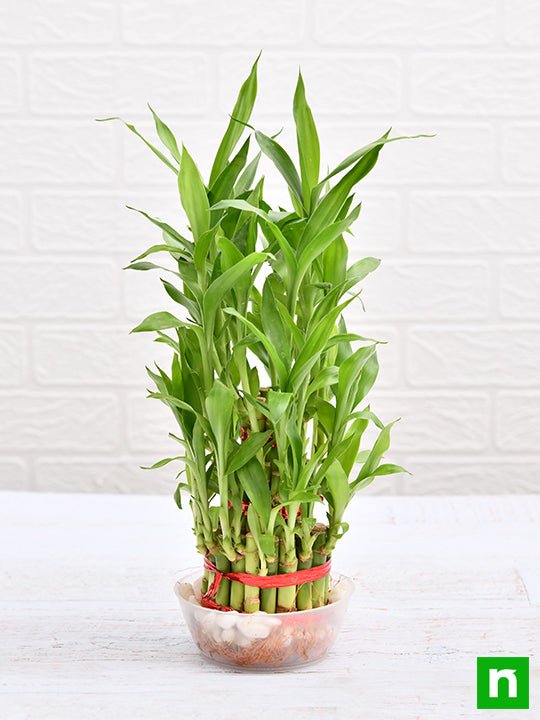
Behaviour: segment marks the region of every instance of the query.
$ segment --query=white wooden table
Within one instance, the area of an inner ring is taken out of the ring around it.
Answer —
[[[192,548],[188,514],[178,512],[170,498],[0,493],[0,647],[0,717],[4,720],[135,720],[272,718],[360,718],[367,720],[540,718],[540,497],[401,498],[359,497],[351,511],[352,529],[335,554],[334,566],[357,579],[357,588],[344,630],[327,659],[302,671],[269,675],[229,671],[206,662],[197,652],[182,621],[171,586],[180,569],[200,563]],[[530,711],[476,711],[475,666],[477,654],[531,656],[532,705]]]

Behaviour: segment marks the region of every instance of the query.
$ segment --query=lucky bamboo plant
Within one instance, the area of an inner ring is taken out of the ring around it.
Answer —
[[[354,494],[380,476],[403,472],[402,467],[382,461],[389,447],[392,423],[384,425],[364,401],[378,374],[377,341],[347,331],[343,312],[360,295],[356,286],[378,267],[380,261],[369,256],[349,266],[346,236],[361,212],[352,195],[357,184],[372,170],[384,145],[400,138],[384,135],[348,156],[321,178],[319,140],[300,74],[292,103],[298,150],[298,168],[278,140],[248,125],[257,93],[257,60],[242,87],[206,182],[185,146],[180,149],[170,128],[151,110],[163,151],[141,136],[133,125],[126,124],[174,174],[189,230],[181,231],[138,210],[161,231],[162,239],[132,261],[128,269],[168,271],[168,279],[160,278],[166,292],[178,305],[178,313],[157,312],[144,319],[132,332],[152,332],[173,351],[170,369],[147,369],[155,387],[148,395],[170,407],[180,430],[170,434],[184,450],[177,456],[154,463],[153,469],[178,460],[186,476],[174,493],[179,508],[184,492],[189,496],[197,548],[220,571],[242,571],[255,575],[283,574],[324,564],[347,529],[344,512]],[[223,579],[214,600],[219,607],[271,613],[322,606],[328,601],[328,576],[311,583],[266,590]],[[270,159],[286,184],[293,209],[272,209],[264,199],[264,178],[257,175],[261,153]],[[378,432],[372,448],[362,447],[363,434],[371,423]],[[159,252],[169,257],[171,267],[158,266],[146,259]],[[207,570],[203,579],[203,593],[213,578]],[[251,160],[249,154],[253,144],[259,149]]]

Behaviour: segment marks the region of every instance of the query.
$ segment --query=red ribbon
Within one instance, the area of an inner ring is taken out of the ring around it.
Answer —
[[[321,579],[330,573],[331,559],[321,565],[284,574],[261,576],[243,572],[222,572],[205,556],[204,561],[204,569],[213,573],[214,577],[206,593],[202,596],[201,603],[204,607],[228,611],[234,608],[219,605],[215,602],[214,598],[218,591],[222,579],[226,579],[250,586],[265,589],[279,588],[293,586]]]

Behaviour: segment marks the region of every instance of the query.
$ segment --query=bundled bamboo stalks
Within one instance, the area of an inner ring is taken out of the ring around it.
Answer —
[[[293,101],[299,162],[297,166],[276,138],[248,125],[257,93],[257,59],[241,89],[208,177],[205,181],[184,144],[181,150],[171,129],[151,110],[162,149],[143,137],[147,146],[173,173],[187,221],[186,231],[138,211],[161,231],[161,238],[127,266],[135,271],[159,270],[173,273],[160,280],[168,296],[177,304],[178,312],[160,311],[145,318],[132,332],[151,332],[172,350],[171,370],[147,369],[154,388],[148,395],[170,407],[180,430],[171,435],[181,447],[177,455],[156,462],[152,468],[179,461],[185,473],[174,494],[178,506],[187,494],[193,515],[197,549],[214,564],[203,575],[202,593],[211,593],[216,575],[222,579],[212,601],[220,607],[251,613],[262,610],[268,613],[308,610],[328,603],[328,575],[305,582],[306,572],[325,567],[339,538],[347,531],[343,513],[354,494],[376,478],[403,471],[402,467],[382,461],[389,447],[392,424],[383,424],[365,400],[378,374],[377,341],[348,331],[343,313],[356,297],[353,291],[380,263],[370,256],[348,265],[347,235],[360,214],[360,205],[353,202],[356,185],[373,169],[384,146],[398,139],[386,133],[352,153],[325,175],[321,173],[319,138],[300,74]],[[271,161],[286,184],[292,208],[272,210],[264,198],[264,181],[257,173],[261,153]],[[262,578],[291,576],[292,585],[262,587],[221,576],[232,571]],[[373,446],[364,448],[364,432],[370,424],[378,433]],[[169,266],[157,265],[148,259],[159,252],[169,258]],[[250,148],[255,142],[259,151],[250,158]],[[126,126],[142,139],[134,126]]]

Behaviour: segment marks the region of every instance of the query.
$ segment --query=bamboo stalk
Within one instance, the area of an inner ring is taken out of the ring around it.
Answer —
[[[245,547],[245,571],[251,574],[257,575],[259,570],[259,559],[257,547],[255,540],[252,535],[247,533]],[[260,610],[260,598],[259,587],[247,586],[244,587],[244,611],[251,613],[256,612]]]
[[[205,570],[205,574],[207,578],[207,587],[205,591],[203,592],[206,592],[211,586],[213,582],[216,574],[208,570]],[[215,564],[215,559],[216,561],[215,555],[208,555],[208,559],[214,566]],[[204,582],[204,578],[203,576],[203,580]]]
[[[298,610],[305,610],[313,608],[312,597],[312,582],[308,582],[300,585],[298,589],[296,600],[296,606]],[[308,569],[312,567],[313,553],[311,550],[307,555],[300,554],[298,562],[298,570]]]
[[[201,583],[201,592],[203,595],[207,592],[209,584],[209,571],[205,569],[203,573],[203,575]]]
[[[328,588],[326,578],[322,578],[312,582],[312,606],[316,608],[326,605]],[[313,550],[312,566],[315,567],[322,565],[326,562],[327,558],[326,551],[324,547],[326,538],[326,532],[321,532],[317,537],[314,543]]]
[[[295,551],[294,544],[291,548],[289,543],[283,538],[280,545],[279,566],[279,574],[295,572],[298,567],[298,560]],[[277,603],[276,612],[290,612],[296,609],[296,585],[291,586],[278,588],[277,599]]]
[[[222,578],[217,592],[215,598],[215,602],[219,605],[225,607],[229,607],[230,601],[230,579]],[[219,554],[221,555],[216,555],[215,561],[215,565],[218,570],[222,572],[230,572],[230,562],[225,555]]]
[[[262,589],[260,594],[261,596],[261,610],[272,614],[276,612],[277,588],[269,588],[267,589]],[[278,570],[278,560],[279,544],[277,536],[275,539],[275,552],[273,556],[266,558],[268,575],[276,575]]]
[[[244,607],[244,584],[232,580],[230,591],[230,606],[235,610],[241,612]],[[235,561],[230,564],[233,572],[245,572],[245,556],[239,556]]]

